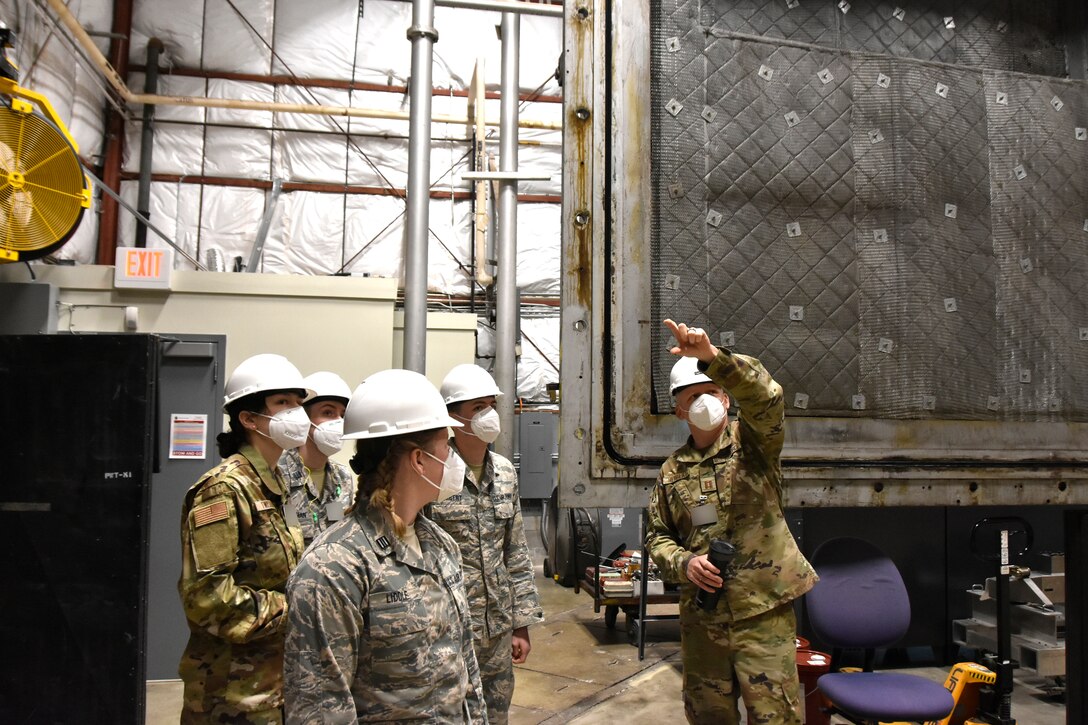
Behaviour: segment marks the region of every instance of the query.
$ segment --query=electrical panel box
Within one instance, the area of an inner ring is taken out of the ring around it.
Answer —
[[[550,496],[556,479],[557,441],[557,415],[553,412],[523,412],[518,416],[520,448],[519,465],[519,484],[521,497],[529,499],[545,499]]]
[[[9,335],[29,335],[53,333],[57,331],[57,309],[58,291],[55,285],[42,282],[10,282],[0,284],[0,308],[4,313],[0,318],[0,334]]]

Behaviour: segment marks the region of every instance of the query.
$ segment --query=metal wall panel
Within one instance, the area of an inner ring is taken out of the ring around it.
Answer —
[[[151,680],[170,680],[178,678],[178,668],[190,631],[178,591],[182,560],[179,525],[186,491],[221,460],[217,452],[216,438],[223,428],[222,402],[225,377],[226,336],[220,335],[168,334],[163,336],[157,407],[157,427],[159,434],[155,442],[159,464],[152,478],[149,549],[147,653],[146,679]],[[203,458],[171,458],[171,421],[174,414],[206,414],[205,449]]]

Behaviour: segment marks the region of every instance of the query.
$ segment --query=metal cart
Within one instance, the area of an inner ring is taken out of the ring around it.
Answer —
[[[643,509],[640,522],[640,547],[643,572],[635,586],[639,588],[639,594],[625,597],[605,596],[600,581],[600,569],[603,556],[597,543],[598,550],[593,552],[581,551],[583,555],[592,556],[594,563],[592,578],[587,577],[585,569],[576,573],[574,586],[575,592],[584,589],[593,596],[595,614],[604,606],[606,628],[615,629],[619,610],[624,611],[626,630],[630,643],[638,648],[639,660],[644,660],[646,623],[679,620],[679,614],[647,615],[647,606],[655,604],[679,604],[680,589],[666,590],[661,595],[647,595],[648,580],[644,574],[649,560],[646,545],[647,512]],[[576,527],[574,509],[570,511],[572,532]],[[596,541],[600,542],[600,537],[595,537]]]

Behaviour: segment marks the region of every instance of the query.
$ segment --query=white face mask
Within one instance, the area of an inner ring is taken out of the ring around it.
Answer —
[[[499,414],[494,407],[489,407],[476,413],[470,421],[471,434],[477,437],[487,443],[492,443],[500,436],[501,428]]]
[[[688,410],[688,421],[697,428],[704,431],[712,431],[719,427],[725,419],[726,411],[723,403],[715,396],[705,393],[698,396],[692,403]]]
[[[425,476],[421,475],[424,480],[438,490],[438,496],[436,500],[440,502],[445,500],[454,495],[458,494],[462,491],[466,472],[466,465],[464,461],[454,450],[450,449],[447,459],[443,461],[425,450],[419,449],[426,455],[443,464],[444,468],[442,478],[438,485]]]
[[[320,452],[327,456],[331,456],[340,451],[342,447],[342,438],[344,426],[344,422],[342,418],[325,421],[318,425],[313,427],[312,440]]]
[[[270,419],[269,432],[266,436],[283,449],[294,449],[304,444],[307,438],[311,424],[303,407],[299,406],[293,408],[282,410],[271,416],[264,414],[256,414]]]

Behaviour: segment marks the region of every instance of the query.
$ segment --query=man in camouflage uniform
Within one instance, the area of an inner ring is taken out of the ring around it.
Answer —
[[[453,446],[468,466],[463,492],[431,505],[428,515],[457,541],[462,555],[478,660],[491,725],[506,724],[514,687],[513,664],[522,664],[530,653],[529,625],[544,621],[523,527],[517,475],[511,461],[487,448],[499,432],[496,398],[502,395],[489,373],[479,366],[468,364],[451,369],[440,388],[450,415],[465,425],[454,429]]]
[[[684,357],[673,367],[671,386],[679,419],[687,421],[692,437],[663,464],[649,503],[648,550],[666,577],[683,584],[680,604],[685,712],[691,723],[739,723],[738,694],[748,708],[749,723],[801,723],[803,705],[796,667],[796,622],[791,602],[813,587],[817,578],[788,529],[782,511],[782,479],[780,457],[784,439],[784,407],[782,389],[756,359],[714,347],[703,330],[665,320],[677,341],[671,352]],[[731,571],[719,572],[706,558],[711,539],[727,540],[737,548]],[[693,602],[698,589],[713,591],[725,585],[716,609],[704,612]],[[741,410],[735,424],[727,422],[728,391]]]
[[[354,500],[355,484],[351,471],[344,465],[330,459],[342,446],[343,417],[351,392],[346,382],[334,373],[322,371],[307,376],[304,381],[311,394],[302,402],[312,425],[306,442],[299,448],[285,450],[279,462],[279,470],[289,488],[289,501],[286,512],[292,524],[296,521],[302,532],[306,547],[332,523],[342,519]]]

